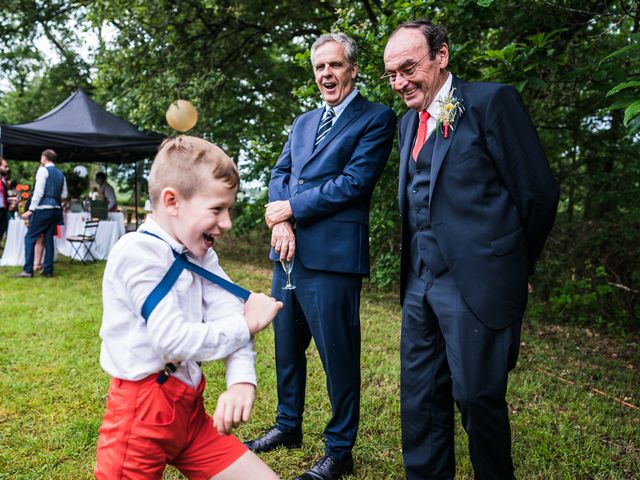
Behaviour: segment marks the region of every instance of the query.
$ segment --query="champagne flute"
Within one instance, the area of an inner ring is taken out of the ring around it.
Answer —
[[[294,262],[294,258],[291,258],[291,260],[281,259],[281,264],[283,269],[287,276],[287,280],[286,285],[281,289],[288,290],[292,290],[297,287],[291,283],[291,279],[290,275],[293,268]]]

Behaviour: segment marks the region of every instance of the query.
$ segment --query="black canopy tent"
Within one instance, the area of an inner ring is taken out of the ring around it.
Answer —
[[[165,137],[157,133],[144,133],[132,124],[106,111],[92,100],[82,90],[78,90],[63,102],[50,111],[32,122],[15,125],[0,125],[0,157],[21,161],[27,160],[38,161],[44,149],[50,148],[56,151],[61,162],[99,163],[127,163],[136,162],[136,181],[138,177],[137,161],[154,156],[159,145]],[[136,185],[136,205],[138,204]]]

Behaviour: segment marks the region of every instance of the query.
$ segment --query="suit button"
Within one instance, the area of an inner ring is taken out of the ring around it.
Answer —
[[[412,191],[412,193],[416,194],[418,191],[418,189],[414,188]]]
[[[420,208],[419,210],[419,207],[415,207],[414,210],[415,212],[419,212]]]
[[[297,193],[296,191],[294,194],[294,197],[299,195],[298,191]]]
[[[417,231],[422,231],[422,226],[420,225],[417,226]]]
[[[421,171],[418,167],[416,170],[417,175],[418,173],[419,175]]]
[[[303,183],[304,185],[304,180],[302,179],[301,178],[298,182],[298,184],[302,185]]]

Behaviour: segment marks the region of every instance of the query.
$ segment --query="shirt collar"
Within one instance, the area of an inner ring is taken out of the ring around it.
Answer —
[[[333,107],[331,107],[325,104],[325,110],[326,112],[329,108],[333,108],[335,115],[334,123],[355,97],[359,92],[357,88],[354,88],[350,94],[339,104]]]
[[[181,254],[182,253],[188,252],[185,246],[180,243],[175,239],[160,226],[153,218],[152,214],[146,216],[146,220],[140,225],[137,231],[140,232],[144,232],[146,231],[155,235],[156,235],[169,244],[172,249]]]
[[[437,117],[439,108],[438,106],[439,100],[446,96],[450,92],[452,85],[452,74],[448,73],[447,79],[443,85],[437,93],[432,102],[428,107],[427,110],[430,115],[430,117],[435,119]]]

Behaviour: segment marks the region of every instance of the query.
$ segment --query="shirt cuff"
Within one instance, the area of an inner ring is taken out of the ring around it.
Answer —
[[[253,354],[251,357],[245,356],[238,358],[230,358],[226,366],[226,378],[227,388],[237,383],[250,383],[257,387],[257,379],[255,371]]]

